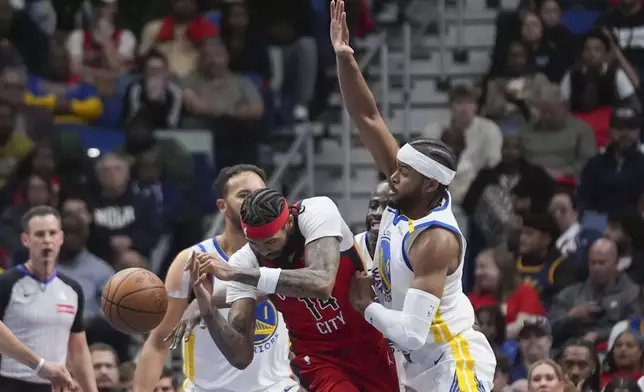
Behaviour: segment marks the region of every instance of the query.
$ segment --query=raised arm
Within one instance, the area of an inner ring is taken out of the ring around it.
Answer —
[[[373,156],[378,168],[388,176],[392,175],[396,170],[396,157],[399,147],[397,142],[388,129],[377,107],[375,99],[368,86],[353,55],[353,51],[349,45],[349,33],[344,10],[344,0],[334,1],[330,5],[331,18],[330,35],[336,55],[339,83],[346,109],[357,127],[361,141]]]
[[[371,278],[364,275],[356,277],[352,283],[350,295],[352,304],[356,310],[364,314],[366,320],[399,346],[405,350],[412,351],[421,348],[426,342],[428,338],[431,324],[440,303],[446,278],[449,272],[457,266],[460,249],[459,241],[453,233],[441,228],[433,228],[420,233],[409,248],[409,259],[414,273],[411,288],[407,291],[402,310],[398,311],[388,309],[373,300],[373,292],[371,286]]]

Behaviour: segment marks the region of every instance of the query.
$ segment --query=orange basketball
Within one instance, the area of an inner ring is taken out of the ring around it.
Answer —
[[[141,268],[129,268],[120,271],[111,277],[103,289],[101,303],[102,310],[109,323],[116,329],[127,334],[135,334],[148,332],[160,324],[165,315],[168,304],[168,298],[164,283],[153,273]]]

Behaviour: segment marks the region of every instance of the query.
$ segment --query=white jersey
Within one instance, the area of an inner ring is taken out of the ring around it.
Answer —
[[[449,193],[444,202],[421,219],[411,220],[391,207],[386,207],[381,219],[379,236],[374,257],[377,263],[374,273],[374,278],[379,302],[389,309],[401,311],[413,278],[413,270],[408,258],[409,250],[415,238],[426,229],[439,227],[453,232],[461,242],[460,261],[457,270],[446,278],[443,295],[431,326],[426,344],[419,349],[405,353],[408,362],[406,366],[406,385],[419,391],[432,390],[440,391],[483,392],[491,389],[496,363],[494,354],[484,335],[473,329],[475,322],[474,310],[462,287],[462,278],[466,241],[459,228],[451,209],[451,197]]]
[[[372,258],[369,252],[367,245],[368,232],[365,231],[355,235],[354,239],[359,251],[360,251],[361,255],[366,267],[367,271],[371,273],[374,267],[374,263]]]
[[[366,231],[355,235],[354,238],[359,251],[361,252],[362,258],[369,273],[373,273],[374,267],[374,262],[370,254],[367,246],[368,232]],[[400,392],[405,392],[405,384],[404,386],[405,374],[404,366],[405,360],[402,351],[394,347],[392,351],[396,364],[397,372],[400,384]],[[388,339],[387,341],[391,346],[391,343]]]
[[[254,358],[250,365],[244,370],[237,369],[230,364],[213,341],[207,328],[195,328],[187,341],[183,343],[184,373],[187,379],[185,391],[204,392],[282,392],[292,387],[295,392],[297,383],[290,378],[291,372],[288,358],[289,344],[288,333],[282,317],[271,301],[266,300],[257,304],[255,335]],[[194,251],[212,253],[219,256],[221,260],[228,261],[228,257],[221,249],[215,237],[204,241],[193,247]],[[214,281],[214,291],[225,290],[227,286],[221,281]],[[222,316],[228,319],[229,309],[220,309]]]

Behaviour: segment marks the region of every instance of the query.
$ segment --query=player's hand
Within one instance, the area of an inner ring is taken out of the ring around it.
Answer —
[[[352,55],[354,52],[349,43],[350,36],[346,19],[344,0],[332,0],[330,6],[330,13],[331,17],[330,30],[330,36],[333,47],[336,54],[338,56]]]
[[[187,267],[190,269],[190,280],[192,288],[196,298],[201,315],[204,316],[212,314],[215,310],[211,299],[211,294],[204,285],[204,283],[207,279],[207,273],[201,271],[201,267],[197,256],[193,253],[190,257]]]
[[[350,285],[349,296],[350,301],[354,309],[363,315],[365,310],[374,300],[375,296],[373,288],[373,277],[366,272],[362,271],[359,271],[355,273]]]
[[[198,325],[203,329],[205,326],[202,322],[201,313],[198,301],[194,300],[190,304],[182,316],[178,324],[164,340],[165,342],[170,341],[170,351],[180,346],[182,340],[187,342],[194,328]]]
[[[62,391],[71,390],[74,384],[71,375],[65,367],[55,363],[48,361],[47,360],[41,369],[38,373],[41,378],[46,379],[50,381],[55,392],[56,391]]]
[[[233,280],[233,268],[226,262],[221,260],[220,258],[213,254],[205,253],[201,253],[196,256],[196,262],[199,266],[200,275],[203,276],[210,274],[217,279],[224,281],[228,281]]]

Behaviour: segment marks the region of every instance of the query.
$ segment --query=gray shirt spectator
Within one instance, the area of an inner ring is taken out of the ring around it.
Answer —
[[[558,87],[554,86],[548,86],[541,89],[534,110],[535,123],[527,125],[521,129],[519,135],[522,149],[526,158],[530,163],[544,167],[553,178],[566,177],[578,178],[587,160],[596,154],[597,148],[594,133],[586,123],[576,119],[570,115]]]
[[[618,271],[618,257],[617,246],[612,240],[599,238],[591,248],[589,254],[589,278],[585,282],[573,285],[563,290],[556,296],[549,315],[553,330],[553,336],[556,342],[562,342],[570,338],[581,337],[591,341],[607,341],[612,327],[621,320],[640,314],[638,302],[639,287],[626,276]]]

